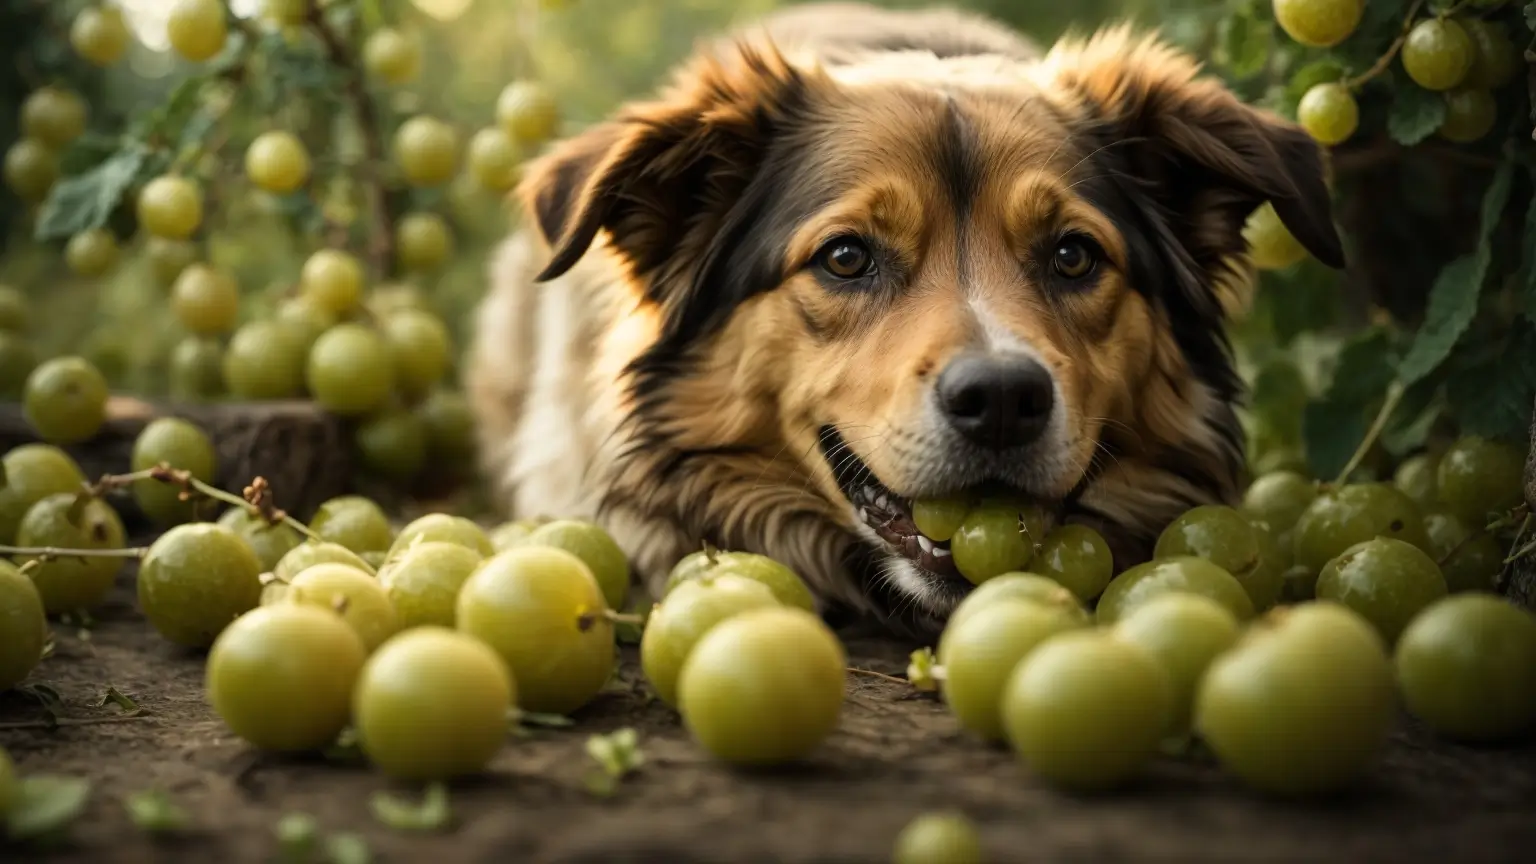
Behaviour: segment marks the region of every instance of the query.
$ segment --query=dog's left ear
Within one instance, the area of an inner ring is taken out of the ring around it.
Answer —
[[[1254,209],[1268,200],[1291,233],[1318,260],[1335,268],[1344,266],[1344,251],[1332,217],[1324,150],[1297,125],[1243,103],[1218,81],[1200,77],[1198,66],[1188,57],[1154,39],[1134,39],[1127,29],[1116,29],[1099,34],[1085,43],[1058,45],[1047,62],[1058,82],[1080,95],[1102,135],[1104,147],[1121,150],[1135,179],[1152,183],[1148,194],[1159,206],[1182,220],[1192,233],[1210,230],[1202,221],[1214,216],[1222,222],[1217,247],[1240,243],[1242,224]]]

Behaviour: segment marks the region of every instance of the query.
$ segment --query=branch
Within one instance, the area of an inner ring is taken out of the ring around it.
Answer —
[[[283,523],[309,539],[320,539],[309,527],[273,505],[270,486],[264,477],[255,477],[239,496],[197,479],[188,472],[163,462],[152,468],[121,475],[107,475],[86,489],[86,493],[98,497],[111,489],[124,488],[145,479],[181,486],[183,500],[189,500],[192,495],[199,495],[253,511],[271,524]]]
[[[1399,53],[1415,22],[1416,16],[1425,0],[1417,0],[1407,13],[1398,36],[1372,66],[1362,74],[1344,80],[1341,84],[1350,90],[1355,90],[1364,84],[1385,72]]]
[[[331,62],[347,74],[346,95],[352,106],[363,139],[366,159],[364,184],[375,224],[375,229],[369,252],[370,261],[376,277],[382,279],[388,274],[393,247],[393,220],[388,208],[382,171],[385,155],[380,133],[379,118],[367,91],[362,68],[343,38],[326,20],[320,4],[311,2],[308,22],[320,39]]]

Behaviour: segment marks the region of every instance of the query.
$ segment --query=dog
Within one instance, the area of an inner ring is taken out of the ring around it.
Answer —
[[[995,493],[1048,506],[1056,521],[1090,525],[1108,540],[1118,570],[1146,558],[1163,526],[1194,505],[1234,501],[1244,479],[1243,441],[1234,409],[1243,394],[1223,325],[1245,303],[1255,277],[1241,228],[1265,202],[1318,261],[1341,268],[1344,254],[1332,218],[1325,152],[1294,124],[1245,104],[1160,39],[1115,26],[1041,50],[988,18],[945,9],[901,13],[850,2],[797,6],[699,47],[660,92],[555,145],[528,165],[518,194],[527,218],[494,255],[464,378],[479,425],[483,466],[509,516],[591,517],[609,529],[654,597],[674,563],[703,544],[768,554],[802,575],[823,608],[873,618],[898,633],[932,635],[971,586],[955,570],[946,545],[921,536],[909,516],[914,498]]]

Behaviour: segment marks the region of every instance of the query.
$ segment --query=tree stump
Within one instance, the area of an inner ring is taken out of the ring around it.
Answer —
[[[211,404],[154,404],[130,397],[113,397],[108,403],[107,422],[92,440],[64,448],[76,459],[89,479],[129,472],[134,442],[145,426],[156,418],[176,416],[197,424],[211,437],[217,456],[216,486],[238,495],[256,476],[264,477],[270,485],[275,504],[301,520],[307,519],[323,501],[348,491],[351,474],[349,438],[341,420],[304,401]],[[0,406],[0,452],[39,440],[16,402]],[[119,503],[125,519],[141,519],[129,496]]]
[[[1529,553],[1509,563],[1505,573],[1504,591],[1511,600],[1528,609],[1536,612],[1536,553]],[[1536,409],[1533,409],[1531,432],[1532,440],[1524,470],[1524,496],[1528,512],[1536,515]],[[1536,541],[1536,531],[1528,529],[1517,534],[1517,549],[1525,547]],[[1536,520],[1531,520],[1526,524],[1536,524]]]

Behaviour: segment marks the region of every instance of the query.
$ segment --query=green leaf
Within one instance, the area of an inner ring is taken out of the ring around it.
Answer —
[[[316,846],[319,830],[315,819],[307,814],[301,813],[291,813],[283,816],[277,824],[275,831],[279,848],[279,860],[288,864],[307,864],[311,859]]]
[[[1348,293],[1340,289],[1341,274],[1309,257],[1285,272],[1265,271],[1261,276],[1259,301],[1268,311],[1275,338],[1280,345],[1289,345],[1299,334],[1329,328],[1338,318],[1341,300]]]
[[[201,75],[182,79],[161,102],[152,109],[138,116],[130,126],[127,134],[129,138],[160,143],[179,137],[181,130],[201,105],[203,89],[207,79]]]
[[[1377,60],[1401,31],[1404,17],[1412,0],[1369,0],[1364,6],[1362,17],[1354,32],[1341,44],[1330,51],[1344,60],[1352,72],[1362,72]]]
[[[136,714],[141,713],[143,709],[132,699],[121,692],[114,686],[110,686],[93,705],[93,707],[105,707],[109,702],[116,705],[124,714]]]
[[[59,167],[62,176],[69,177],[85,172],[116,154],[122,145],[122,141],[116,137],[87,132],[68,146],[61,154]]]
[[[225,45],[220,54],[208,61],[207,70],[210,74],[223,75],[233,71],[245,62],[249,41],[245,31],[241,30],[236,30],[229,33]]]
[[[1399,377],[1405,385],[1411,385],[1433,372],[1451,352],[1476,315],[1478,302],[1492,257],[1491,237],[1508,200],[1514,165],[1506,160],[1498,169],[1484,194],[1480,216],[1478,244],[1473,253],[1456,259],[1442,269],[1431,288],[1424,320],[1399,370]]]
[[[1303,416],[1305,451],[1316,477],[1333,477],[1346,464],[1366,432],[1375,404],[1379,402],[1395,375],[1397,354],[1390,335],[1384,328],[1374,327],[1356,334],[1342,349],[1336,361],[1331,380],[1321,399],[1307,406]]]
[[[354,727],[348,726],[339,733],[336,741],[322,753],[328,761],[347,763],[356,763],[365,761],[366,757],[361,748],[360,739]]]
[[[1274,38],[1274,25],[1270,20],[1262,19],[1255,15],[1251,4],[1223,19],[1218,26],[1218,45],[1215,59],[1238,79],[1249,78],[1263,71],[1268,61]]]
[[[1248,402],[1248,408],[1254,419],[1264,428],[1290,441],[1299,441],[1301,433],[1301,417],[1310,396],[1305,378],[1297,366],[1285,354],[1274,356],[1253,377]]]
[[[1407,389],[1394,413],[1394,419],[1385,426],[1379,439],[1383,448],[1391,455],[1400,458],[1424,446],[1435,423],[1445,411],[1445,402],[1439,380],[1426,379]]]
[[[924,647],[910,653],[907,674],[908,680],[916,690],[931,692],[937,690],[939,674],[939,665],[932,648]]]
[[[1356,31],[1356,35],[1370,36],[1375,31],[1388,31],[1396,33],[1412,0],[1371,0],[1365,7]]]
[[[446,788],[441,782],[429,784],[421,803],[415,804],[385,792],[375,793],[370,802],[372,812],[379,821],[394,829],[408,831],[440,831],[451,825],[452,817]]]
[[[65,707],[60,693],[50,685],[43,683],[37,683],[16,688],[16,692],[30,697],[37,701],[46,715],[45,723],[51,728],[56,728],[60,721],[66,716]],[[25,565],[21,571],[26,572]],[[33,562],[28,562],[29,567]]]
[[[1393,95],[1387,123],[1389,134],[1394,141],[1405,146],[1413,146],[1423,141],[1436,131],[1444,121],[1447,105],[1442,95],[1403,81]]]
[[[638,735],[635,729],[627,726],[606,735],[591,735],[586,744],[586,751],[604,773],[614,778],[619,778],[639,768],[644,762],[644,756],[638,745]]]
[[[190,816],[174,802],[166,792],[157,788],[131,793],[124,800],[125,807],[132,822],[142,830],[152,834],[175,833],[186,829],[190,824]]]
[[[1336,59],[1325,58],[1305,64],[1293,74],[1284,88],[1281,100],[1281,110],[1289,116],[1294,117],[1298,104],[1307,91],[1316,85],[1341,80],[1345,75],[1346,67]]]
[[[43,709],[48,712],[62,715],[64,711],[64,705],[62,695],[57,689],[46,683],[39,682],[35,684],[27,685],[17,688],[17,692],[27,695],[38,701]]]
[[[32,775],[22,779],[18,797],[6,817],[7,837],[18,842],[58,834],[83,813],[90,797],[91,785],[88,779],[54,775]]]
[[[1400,377],[1407,383],[1416,382],[1435,370],[1450,352],[1475,316],[1485,268],[1480,263],[1476,254],[1456,258],[1439,273],[1431,289],[1425,319],[1400,369]]]
[[[341,72],[323,53],[310,43],[291,43],[282,33],[270,33],[262,38],[257,48],[267,61],[262,101],[268,103],[268,107],[276,107],[297,99],[312,103],[318,102],[317,108],[338,103],[346,83]]]
[[[326,838],[325,845],[326,858],[329,864],[369,864],[373,860],[371,852],[366,842],[361,836],[351,833],[337,833]]]
[[[145,148],[132,143],[94,168],[81,174],[64,179],[55,185],[42,208],[35,231],[36,240],[43,241],[67,238],[86,230],[99,227],[105,224],[137,177],[147,155]]]
[[[1536,323],[1518,319],[1505,340],[1459,352],[1462,356],[1453,359],[1453,369],[1447,381],[1447,391],[1452,413],[1463,433],[1524,443],[1529,435],[1532,407],[1536,402]]]
[[[562,715],[549,713],[524,711],[518,710],[516,714],[515,721],[523,725],[538,726],[553,728],[567,728],[575,725],[574,721],[570,718]]]

